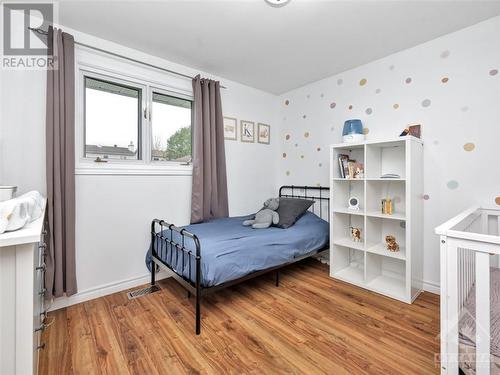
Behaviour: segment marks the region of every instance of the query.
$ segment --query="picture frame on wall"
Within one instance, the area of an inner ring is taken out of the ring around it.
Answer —
[[[265,144],[270,144],[270,125],[264,124],[262,123],[258,123],[258,143]]]
[[[240,125],[241,125],[240,134],[241,142],[252,143],[256,142],[255,141],[255,126],[254,122],[249,121],[241,120]]]
[[[224,117],[223,119],[224,131],[224,139],[227,140],[237,140],[237,120],[236,118],[228,117]]]

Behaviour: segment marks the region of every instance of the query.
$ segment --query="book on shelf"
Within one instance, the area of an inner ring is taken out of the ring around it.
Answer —
[[[363,163],[360,163],[355,160],[350,159],[348,155],[344,154],[339,154],[338,156],[339,170],[339,174],[341,178],[349,179],[364,178],[364,167]]]
[[[347,178],[349,175],[348,164],[349,160],[349,156],[345,154],[339,154],[338,156],[340,177],[343,178]]]

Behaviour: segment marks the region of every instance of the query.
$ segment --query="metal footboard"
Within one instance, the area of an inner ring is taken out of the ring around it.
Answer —
[[[165,267],[173,273],[173,277],[188,291],[188,298],[192,293],[195,297],[196,317],[196,335],[200,334],[201,316],[201,248],[199,239],[196,235],[174,225],[158,219],[154,219],[151,224],[151,249],[153,262],[161,267]],[[156,268],[154,264],[151,265],[151,285],[155,285]],[[195,252],[185,247],[187,237],[194,242],[195,248]],[[181,239],[180,244],[174,240],[174,233],[179,233]],[[182,257],[180,274],[175,267],[178,263],[180,257]],[[188,275],[186,276],[184,272],[186,261],[188,266]],[[170,237],[164,236],[165,231],[170,231]]]

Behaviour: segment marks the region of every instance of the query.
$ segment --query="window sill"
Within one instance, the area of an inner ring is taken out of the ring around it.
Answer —
[[[104,163],[107,165],[97,165],[91,164],[78,166],[75,170],[75,175],[117,175],[160,176],[192,176],[192,165],[181,165],[177,164],[167,165],[140,165],[134,166],[128,165],[110,164]]]

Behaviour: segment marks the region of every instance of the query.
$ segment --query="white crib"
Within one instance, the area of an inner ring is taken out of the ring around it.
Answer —
[[[466,360],[459,348],[459,330],[465,314],[472,314],[466,306],[475,302],[475,314],[465,317],[474,321],[475,353],[472,357],[473,365],[468,367],[473,374],[484,375],[497,374],[500,369],[491,352],[491,345],[490,308],[491,301],[490,286],[491,280],[489,276],[498,273],[494,269],[500,267],[500,209],[487,209],[473,206],[435,229],[436,233],[440,235],[441,265],[441,374],[454,375],[459,374],[459,367],[464,369],[463,365]],[[473,301],[468,300],[470,294]]]

